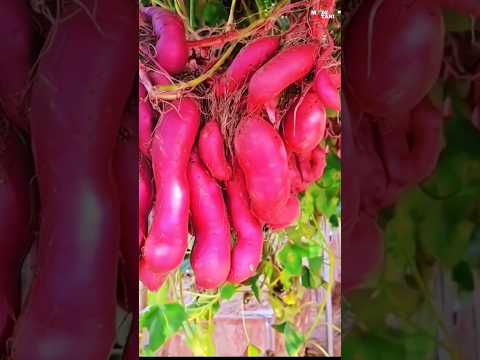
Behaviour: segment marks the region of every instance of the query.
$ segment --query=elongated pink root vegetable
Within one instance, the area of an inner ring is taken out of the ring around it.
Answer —
[[[385,201],[385,196],[387,192],[388,180],[386,169],[378,150],[375,145],[376,141],[375,136],[375,130],[374,126],[370,120],[366,119],[353,135],[356,142],[356,146],[353,160],[358,164],[358,175],[361,198],[361,208],[373,216]]]
[[[298,219],[300,215],[300,201],[296,195],[292,194],[287,202],[284,207],[277,209],[274,220],[273,220],[267,225],[273,230],[281,230],[286,228],[294,224]]]
[[[212,176],[218,180],[225,181],[231,177],[232,170],[226,159],[225,154],[224,141],[217,122],[213,120],[209,120],[201,130],[198,140],[198,149],[200,158],[209,171]]]
[[[289,110],[284,124],[283,135],[287,149],[297,154],[307,154],[320,144],[325,134],[326,122],[326,115],[325,108],[318,95],[314,92],[308,92],[303,98],[299,104],[298,100]]]
[[[316,148],[309,154],[305,156],[298,156],[300,169],[302,176],[304,182],[312,183],[320,179],[323,175],[326,165],[326,152],[320,148]]]
[[[293,194],[297,194],[304,191],[309,186],[303,181],[302,176],[300,170],[299,170],[297,158],[295,154],[291,152],[288,156],[289,162],[289,168],[291,184],[291,191]]]
[[[379,269],[383,262],[384,254],[384,243],[378,226],[373,218],[363,212],[359,217],[350,236],[345,239],[345,243],[342,248],[342,292],[347,293],[353,289],[360,286]]]
[[[414,108],[411,114],[410,127],[409,127],[411,150],[411,160],[413,168],[413,182],[419,182],[431,175],[436,167],[443,145],[442,139],[443,129],[443,122],[442,115],[432,104],[427,96]]]
[[[339,74],[333,73],[325,69],[321,69],[316,72],[314,83],[315,90],[319,97],[321,101],[326,107],[334,110],[338,112],[341,107],[339,87],[340,88]]]
[[[414,107],[429,91],[438,77],[442,63],[444,47],[444,24],[441,10],[436,2],[420,1],[408,2],[393,0],[367,0],[362,3],[345,32],[343,66],[345,70],[345,81],[365,111],[375,116],[386,117],[394,116]],[[412,41],[412,33],[416,33],[415,41]]]
[[[188,169],[188,174],[191,198],[190,207],[195,239],[191,257],[191,264],[195,277],[196,286],[201,289],[215,289],[222,285],[226,280],[230,271],[231,238],[229,221],[221,188],[217,183],[207,172],[196,153],[192,153]]]
[[[0,13],[0,32],[2,35],[2,41],[0,47],[0,106],[7,116],[7,118],[20,128],[29,129],[28,120],[23,111],[23,98],[28,87],[29,73],[33,64],[35,44],[35,32],[32,12],[26,1],[6,0],[2,2],[2,9]]]
[[[153,128],[153,111],[151,106],[147,98],[147,94],[144,86],[140,82],[139,87],[139,101],[138,105],[139,113],[139,148],[143,155],[150,158],[150,154],[151,136]]]
[[[147,233],[148,219],[148,215],[152,207],[153,201],[153,183],[152,185],[153,177],[152,172],[150,166],[144,157],[140,157],[138,166],[139,176],[139,187],[138,198],[139,203],[138,216],[139,226],[138,230],[139,238],[138,240],[140,248],[143,244]]]
[[[156,197],[153,223],[143,249],[143,254],[146,265],[150,267],[153,272],[160,273],[167,273],[180,265],[184,257],[188,242],[188,220],[190,201],[189,188],[187,174],[187,168],[192,148],[198,131],[200,119],[200,111],[198,103],[193,98],[183,98],[172,103],[171,107],[164,113],[158,124],[153,137],[151,153],[156,190]]]
[[[244,180],[243,174],[237,164],[233,170],[233,176],[231,180],[226,183],[227,201],[228,208],[231,223],[236,234],[236,243],[232,250],[231,259],[231,269],[228,277],[228,281],[235,284],[239,284],[254,275],[261,260],[262,254],[263,236],[262,225],[256,218],[251,211],[250,206],[250,202]]]
[[[63,8],[64,21],[58,23],[52,40],[40,60],[32,91],[31,110],[31,133],[42,207],[42,218],[38,246],[38,266],[26,304],[16,324],[10,356],[17,360],[35,359],[40,360],[88,359],[103,360],[109,357],[114,342],[117,295],[116,291],[120,233],[119,201],[113,176],[113,159],[115,145],[124,107],[131,92],[137,64],[138,34],[137,11],[134,3],[126,0],[83,1],[82,6],[89,10],[89,14],[80,6],[72,3]],[[89,16],[95,7],[95,21]],[[83,44],[82,51],[78,51],[78,43]]]
[[[146,265],[144,260],[142,258],[139,265],[139,279],[143,284],[149,291],[154,292],[160,289],[164,282],[167,276],[166,274],[155,273]]]
[[[31,181],[33,174],[30,154],[23,142],[13,131],[11,124],[6,131],[6,124],[0,118],[0,246],[2,250],[0,254],[0,354],[4,354],[7,339],[11,337],[14,323],[20,309],[20,294],[21,288],[20,277],[23,260],[33,239],[31,209],[33,190]]]
[[[311,44],[295,46],[285,49],[271,59],[253,74],[248,87],[247,110],[251,112],[259,111],[263,105],[269,114],[270,121],[276,123],[274,115],[279,96],[283,90],[293,83],[305,77],[312,69],[315,63],[315,59],[318,49],[316,45]]]
[[[181,73],[184,69],[188,58],[188,49],[185,34],[185,28],[182,19],[172,12],[168,11],[156,6],[145,8],[144,12],[151,21],[154,33],[158,36],[156,47],[156,59],[159,65],[169,73],[173,75]]]
[[[290,195],[291,187],[287,153],[283,141],[272,125],[258,116],[253,115],[243,119],[237,128],[234,140],[235,155],[245,177],[245,182],[251,201],[253,211],[258,218],[266,223],[275,218],[275,210],[285,205]]]
[[[266,61],[272,57],[279,47],[280,38],[275,36],[276,37],[269,37],[261,38],[251,42],[242,49],[234,59],[219,81],[215,86],[215,91],[218,96],[225,96],[232,93],[243,85],[257,69],[261,67]]]

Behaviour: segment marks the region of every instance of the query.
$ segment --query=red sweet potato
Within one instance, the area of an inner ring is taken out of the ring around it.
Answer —
[[[226,71],[215,86],[215,91],[218,96],[225,96],[231,94],[243,85],[257,69],[264,64],[267,60],[271,58],[278,48],[280,40],[279,37],[274,36],[270,37],[266,37],[255,40],[246,45],[238,54],[234,59]]]
[[[333,72],[326,69],[321,69],[316,72],[314,83],[315,90],[319,97],[321,102],[328,108],[332,109],[338,112],[341,107],[339,87],[340,88],[339,74]]]
[[[143,244],[147,235],[148,225],[148,216],[153,204],[153,177],[150,165],[144,157],[140,157],[138,166],[139,172],[138,194],[139,200],[138,219],[139,223],[138,232],[138,240],[139,246],[140,248]]]
[[[119,202],[113,175],[113,159],[115,145],[124,107],[131,92],[137,66],[138,30],[136,4],[126,0],[106,1],[82,0],[82,7],[75,3],[66,4],[62,9],[63,21],[58,23],[40,60],[32,91],[30,126],[42,211],[42,221],[39,236],[38,266],[25,307],[15,327],[11,357],[19,360],[28,359],[105,359],[109,356],[115,337],[116,293],[120,232]],[[90,16],[95,7],[95,22]],[[82,44],[81,52],[77,44]]]
[[[28,89],[29,83],[29,74],[34,63],[36,34],[32,11],[26,1],[10,0],[6,0],[2,2],[2,9],[0,13],[0,32],[2,35],[2,42],[0,46],[0,106],[6,114],[7,118],[17,126],[26,130],[29,128],[28,119],[24,111],[24,97]]]
[[[342,292],[346,294],[353,289],[360,286],[379,269],[383,262],[384,254],[384,243],[378,226],[375,219],[364,213],[361,213],[350,236],[346,238],[342,247]]]
[[[274,219],[268,224],[269,228],[273,230],[281,230],[286,228],[294,224],[298,219],[300,215],[300,202],[296,195],[292,194],[286,204],[282,207],[277,209]]]
[[[0,118],[0,245],[2,249],[0,253],[0,354],[4,354],[7,340],[12,334],[13,326],[20,310],[20,295],[21,287],[20,283],[21,267],[25,256],[33,239],[32,205],[33,185],[32,187],[33,167],[30,152],[25,144],[25,140],[19,137],[11,126],[7,127],[4,121]]]
[[[326,165],[326,152],[320,148],[316,148],[310,153],[304,156],[298,156],[300,170],[301,172],[303,181],[310,183],[314,182],[320,179],[323,175]]]
[[[147,98],[147,94],[145,88],[142,84],[139,84],[139,102],[138,106],[139,112],[139,148],[143,155],[150,158],[150,153],[151,139],[153,128],[153,111],[151,106]]]
[[[258,116],[253,115],[243,119],[236,130],[234,141],[235,153],[236,157],[245,177],[246,186],[250,197],[253,211],[259,219],[267,223],[274,218],[276,209],[285,205],[290,195],[291,188],[287,153],[283,141],[272,125]]]
[[[185,28],[182,19],[174,13],[156,6],[144,8],[144,12],[152,24],[154,32],[158,38],[156,45],[156,59],[159,65],[163,68],[170,74],[174,75],[182,72],[186,64],[188,56],[188,49],[185,34]]]
[[[265,106],[270,115],[270,121],[275,122],[274,112],[281,92],[291,84],[305,77],[312,69],[314,65],[318,47],[312,44],[291,47],[283,50],[271,59],[253,74],[248,86],[247,110],[251,112],[259,111],[263,105]]]
[[[156,273],[152,271],[146,264],[143,260],[140,260],[139,269],[139,279],[143,284],[149,291],[154,292],[160,289],[164,282],[167,276],[166,274]]]
[[[239,284],[246,280],[255,274],[257,267],[261,260],[262,253],[263,237],[262,225],[251,212],[249,196],[245,184],[243,175],[237,163],[233,170],[233,176],[231,180],[226,183],[227,202],[230,219],[233,228],[236,234],[236,242],[232,250],[231,259],[231,269],[228,277],[228,281],[235,284]]]
[[[343,64],[345,71],[345,84],[350,87],[365,111],[377,116],[385,117],[393,116],[412,108],[423,98],[432,87],[439,74],[443,58],[444,44],[444,26],[442,12],[437,3],[425,1],[408,2],[393,0],[385,0],[381,2],[374,0],[367,0],[362,3],[345,32]]]
[[[225,181],[231,177],[232,170],[226,159],[225,154],[224,141],[217,122],[213,120],[209,120],[201,130],[198,140],[198,150],[200,158],[212,176],[218,180]]]
[[[191,215],[195,239],[191,256],[191,263],[195,278],[196,286],[201,289],[215,289],[222,285],[226,280],[230,271],[231,238],[229,221],[221,188],[217,183],[208,173],[196,153],[192,153],[188,169],[188,175],[191,199],[190,206]]]
[[[151,151],[156,193],[154,212],[154,218],[150,232],[145,242],[143,253],[145,262],[155,273],[167,273],[180,265],[184,257],[188,242],[188,221],[190,198],[187,174],[187,168],[192,148],[198,131],[200,119],[200,110],[197,101],[191,98],[183,98],[172,103],[160,120],[154,132]]]
[[[297,154],[309,154],[313,149],[319,145],[325,134],[326,122],[326,115],[325,108],[318,95],[314,92],[309,92],[301,99],[292,105],[288,112],[284,123],[283,136],[287,149]]]

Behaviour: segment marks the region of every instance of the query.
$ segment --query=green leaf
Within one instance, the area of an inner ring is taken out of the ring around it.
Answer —
[[[225,284],[220,290],[220,295],[223,299],[227,300],[231,299],[234,295],[236,291],[236,286],[235,286],[231,284]]]
[[[141,315],[139,321],[140,328],[149,328],[156,317],[158,317],[159,311],[159,306],[155,305],[151,306],[149,306]]]
[[[228,17],[228,14],[226,9],[222,2],[218,1],[211,1],[206,4],[203,10],[202,17],[204,24],[211,27],[220,25],[226,21]]]
[[[165,332],[166,336],[169,337],[178,331],[183,323],[187,320],[187,314],[183,306],[179,304],[171,303],[173,304],[166,304],[160,307],[160,311],[164,318],[166,323],[166,327]]]
[[[280,321],[284,320],[285,314],[285,306],[282,301],[275,296],[271,296],[270,299],[270,303],[274,312],[275,316],[275,318],[279,321]]]
[[[318,288],[322,285],[323,281],[321,274],[321,265],[323,262],[322,256],[317,258],[313,258],[309,259],[309,267],[303,267],[302,278],[301,276],[302,285],[306,288],[313,289]]]
[[[145,350],[148,352],[155,352],[172,336],[178,331],[187,317],[185,310],[180,304],[166,304],[164,305],[154,305],[144,312],[140,318],[140,328],[148,328],[149,338],[149,342]]]
[[[293,356],[298,356],[299,351],[300,351],[304,344],[305,339],[297,330],[293,324],[287,323],[284,330],[284,335],[285,347],[288,355],[292,357]]]
[[[475,288],[474,277],[472,270],[469,264],[465,261],[461,261],[453,268],[452,273],[452,279],[456,282],[458,286],[460,291],[473,292]]]
[[[292,245],[287,243],[283,248],[278,254],[278,260],[283,269],[285,269],[289,274],[293,276],[297,276],[301,275],[302,271],[302,253],[301,249],[297,246]]]
[[[253,344],[249,344],[247,347],[246,353],[247,357],[261,357],[262,355],[262,350],[254,345]]]
[[[166,342],[167,338],[165,334],[166,323],[163,317],[159,315],[159,317],[154,318],[148,329],[149,338],[148,339],[148,344],[145,350],[154,352],[157,350]]]
[[[259,276],[258,274],[250,279],[250,285],[253,293],[258,303],[262,302],[261,301],[260,298],[260,294],[257,282],[258,282]]]
[[[192,352],[193,355],[196,356],[208,357],[215,356],[216,351],[215,346],[213,339],[213,333],[204,328],[203,328],[198,325],[192,325],[192,331],[187,333],[187,344]]]
[[[272,327],[278,332],[282,334],[284,333],[287,322],[282,322],[284,323],[277,324],[273,324]]]
[[[268,281],[271,281],[273,276],[273,265],[271,261],[266,261],[268,262],[265,262],[263,273],[264,273],[265,277]]]

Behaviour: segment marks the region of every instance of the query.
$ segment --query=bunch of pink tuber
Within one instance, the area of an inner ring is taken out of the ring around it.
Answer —
[[[316,30],[301,42],[291,45],[281,36],[260,36],[247,42],[222,73],[209,82],[209,96],[200,100],[191,93],[163,103],[154,109],[151,102],[158,94],[159,85],[173,85],[170,80],[188,70],[189,47],[183,23],[175,14],[156,7],[150,7],[143,10],[143,21],[150,24],[156,37],[154,58],[158,68],[148,72],[144,63],[140,65],[139,104],[139,147],[141,151],[139,187],[140,193],[139,215],[140,279],[150,291],[158,290],[169,274],[180,266],[189,248],[189,234],[194,240],[189,257],[197,288],[216,289],[226,282],[239,284],[254,276],[262,257],[264,229],[281,230],[295,224],[300,214],[299,194],[323,176],[328,149],[320,146],[326,136],[327,122],[326,108],[340,112],[340,76],[331,65],[333,58],[323,56],[328,51],[320,40],[322,34],[328,34],[325,24],[316,24]],[[229,140],[223,131],[226,120],[214,110],[213,101],[220,105],[245,91],[247,95],[241,102],[240,117],[233,132],[232,151],[228,151]],[[287,89],[298,89],[283,117],[279,105],[287,95]],[[211,109],[208,114],[200,109]],[[155,115],[159,110],[158,123]]]

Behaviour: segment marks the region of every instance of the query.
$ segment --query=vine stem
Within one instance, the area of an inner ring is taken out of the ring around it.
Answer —
[[[231,29],[233,27],[234,21],[234,13],[237,0],[232,0],[228,20],[226,24],[225,28],[227,31]]]
[[[187,82],[178,85],[158,86],[153,87],[151,95],[153,98],[162,99],[172,99],[172,95],[175,95],[175,99],[180,96],[179,91],[187,89],[192,89],[196,87],[214,75],[217,70],[221,67],[231,54],[238,42],[233,42],[217,62],[206,72],[197,78]],[[167,92],[177,92],[177,94],[165,94],[165,90]]]
[[[318,312],[316,316],[314,321],[308,330],[305,335],[305,341],[309,341],[311,337],[316,328],[318,327],[321,322],[322,317],[324,309],[327,303],[328,296],[332,293],[333,287],[335,282],[334,277],[334,268],[335,260],[334,255],[328,244],[325,245],[328,254],[330,270],[329,275],[328,285],[326,289],[326,292],[322,301],[318,308]]]
[[[314,341],[311,341],[310,343],[317,348],[323,353],[325,357],[330,357],[330,355],[328,353],[321,345]]]
[[[253,34],[260,26],[264,25],[267,21],[271,21],[276,18],[277,13],[282,9],[284,5],[288,3],[288,0],[282,0],[278,5],[270,17],[264,19],[260,19],[254,22],[244,29],[238,32],[238,36],[234,38],[235,41],[231,44],[220,58],[208,71],[196,78],[187,82],[174,85],[166,85],[153,87],[149,95],[157,99],[173,100],[181,96],[180,91],[188,89],[193,89],[208,79],[211,78],[230,56],[239,41]],[[188,45],[192,48],[192,42]],[[225,33],[220,36],[224,37]],[[222,43],[228,42],[226,40]],[[198,45],[194,46],[198,48]]]
[[[242,324],[246,340],[247,340],[247,344],[250,344],[250,340],[246,326],[245,317],[245,305],[243,300],[243,298],[241,302],[242,320]]]

